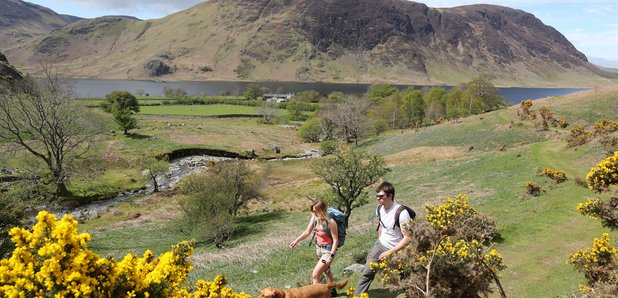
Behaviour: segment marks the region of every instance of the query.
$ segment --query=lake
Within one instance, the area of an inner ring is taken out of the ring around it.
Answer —
[[[112,91],[117,90],[128,91],[135,94],[139,88],[151,96],[159,96],[164,95],[164,87],[180,88],[184,89],[188,95],[218,95],[222,92],[228,91],[233,95],[240,95],[244,93],[248,84],[253,83],[266,87],[274,93],[295,93],[308,90],[314,90],[323,94],[329,94],[336,91],[351,95],[361,95],[366,93],[371,84],[347,83],[296,82],[266,81],[262,82],[216,81],[176,81],[170,82],[135,80],[76,79],[75,79],[66,79],[67,83],[73,86],[77,96],[83,98],[101,98]],[[563,95],[587,89],[583,88],[527,88],[511,87],[509,88],[499,88],[500,92],[509,102],[517,104],[526,99],[535,99]],[[407,85],[395,85],[400,89],[411,87],[418,89],[431,86]]]

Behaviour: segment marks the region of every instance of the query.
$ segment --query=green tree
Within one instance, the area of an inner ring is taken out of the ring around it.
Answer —
[[[452,119],[462,117],[466,115],[466,111],[465,95],[464,91],[459,88],[453,88],[445,95],[445,99],[446,115],[449,119]]]
[[[434,122],[441,118],[446,116],[445,97],[447,93],[445,89],[441,87],[437,87],[431,89],[425,96],[426,109],[425,112],[426,117],[430,119],[433,123]]]
[[[10,87],[0,87],[0,140],[16,145],[39,160],[43,161],[56,187],[55,194],[60,195],[68,194],[66,183],[70,175],[69,169],[71,162],[83,156],[89,149],[93,136],[97,133],[96,126],[90,113],[82,106],[73,101],[71,89],[59,81],[48,68],[44,68],[46,79],[38,81],[28,78]]]
[[[369,99],[374,102],[377,102],[388,97],[394,93],[398,91],[398,90],[394,85],[390,84],[385,84],[381,85],[372,85],[369,90],[367,94],[368,99]]]
[[[248,84],[247,88],[244,94],[245,99],[250,100],[256,100],[264,95],[267,91],[266,89],[261,87],[257,84],[253,83],[249,83],[251,84]]]
[[[323,134],[321,125],[320,124],[320,120],[316,117],[312,117],[307,120],[299,127],[298,131],[299,135],[304,141],[308,142],[315,143],[319,142]]]
[[[105,96],[105,101],[101,103],[101,107],[105,112],[112,113],[114,108],[119,110],[132,112],[136,113],[140,111],[139,104],[137,99],[134,95],[127,91],[113,91]]]
[[[142,167],[146,169],[146,174],[153,185],[154,191],[155,193],[159,191],[159,184],[156,178],[161,175],[165,173],[169,170],[169,163],[167,158],[163,159],[158,159],[154,157],[149,157],[144,159],[141,163]]]
[[[304,91],[297,93],[292,96],[292,99],[296,99],[303,102],[308,103],[318,103],[322,97],[320,93],[316,91],[312,90],[307,90],[309,91]]]
[[[409,89],[404,92],[402,105],[402,109],[406,119],[407,126],[413,125],[414,126],[422,122],[425,117],[425,103],[422,91],[418,90]]]
[[[298,99],[293,99],[286,103],[286,109],[290,115],[290,119],[294,121],[301,121],[305,119],[305,115],[303,113],[307,108],[307,104],[304,102]]]
[[[128,131],[137,127],[137,120],[132,115],[135,113],[139,112],[139,106],[137,98],[128,91],[113,91],[106,95],[106,101],[101,104],[101,108],[105,111],[113,115],[113,119],[123,130],[125,135],[128,135]]]
[[[244,161],[235,161],[231,162],[218,162],[205,173],[191,175],[183,180],[179,187],[180,192],[188,197],[181,204],[185,215],[184,220],[190,230],[215,242],[218,247],[232,236],[234,229],[233,223],[239,212],[251,199],[261,197],[260,190],[261,182],[255,174]]]
[[[335,204],[343,210],[346,216],[346,225],[352,212],[352,210],[367,203],[367,196],[362,196],[364,190],[391,170],[385,166],[385,160],[380,155],[371,155],[362,150],[342,150],[331,158],[320,159],[313,164],[312,169],[314,173],[330,186],[336,196],[336,200]]]
[[[480,101],[481,108],[481,112],[485,112],[497,109],[506,105],[504,97],[500,95],[499,90],[494,86],[492,82],[495,78],[492,74],[482,73],[480,75],[466,84],[466,91],[470,94],[472,98],[470,102]],[[473,114],[471,106],[469,109],[469,114]]]

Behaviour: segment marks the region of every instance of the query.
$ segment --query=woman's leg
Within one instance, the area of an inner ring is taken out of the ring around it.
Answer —
[[[330,267],[324,263],[320,260],[319,259],[312,273],[312,283],[315,284],[320,283],[321,275]],[[332,273],[330,273],[330,277],[329,277],[332,281]],[[328,277],[328,272],[327,275]]]

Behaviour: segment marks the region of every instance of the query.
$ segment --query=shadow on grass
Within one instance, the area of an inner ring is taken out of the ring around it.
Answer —
[[[279,221],[283,216],[283,211],[275,211],[273,212],[263,213],[250,215],[243,217],[239,218],[236,227],[233,238],[236,239],[255,234],[261,232],[265,227],[268,222]]]
[[[140,140],[145,139],[148,139],[152,137],[148,135],[144,135],[136,133],[130,133],[125,136],[132,139]]]

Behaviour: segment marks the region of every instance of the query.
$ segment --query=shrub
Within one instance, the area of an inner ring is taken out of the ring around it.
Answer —
[[[613,156],[611,156],[601,161],[597,166],[593,167],[587,175],[586,180],[589,188],[597,192],[601,192],[608,189],[610,185],[618,183],[618,151],[616,151]]]
[[[571,131],[569,137],[566,138],[568,148],[574,147],[586,144],[589,140],[591,136],[590,132],[586,131],[584,127],[580,125],[576,125]]]
[[[494,220],[479,213],[468,204],[469,198],[465,195],[458,195],[452,199],[447,197],[442,205],[426,205],[425,220],[420,219],[407,223],[403,228],[412,239],[408,247],[378,263],[372,263],[372,267],[382,275],[382,281],[406,290],[406,297],[477,297],[487,295],[493,291],[491,285],[494,281],[503,294],[497,273],[506,268],[502,257],[496,250],[491,248],[491,241],[496,235],[496,225]]]
[[[618,152],[618,138],[613,136],[603,136],[599,141],[599,142],[605,149],[610,150],[617,150]]]
[[[618,131],[618,123],[614,120],[606,119],[602,119],[604,120],[597,121],[594,125],[594,134],[595,136],[602,135]]]
[[[337,142],[333,140],[325,140],[320,143],[320,150],[326,155],[332,154],[336,152],[337,152],[338,146],[337,147]]]
[[[566,175],[564,172],[547,168],[546,167],[543,171],[543,175],[548,177],[552,179],[553,181],[557,183],[561,183],[567,180]]]
[[[539,185],[534,182],[528,181],[526,185],[526,193],[533,196],[539,196],[546,191],[543,187]]]
[[[192,269],[188,256],[193,252],[193,243],[184,241],[174,246],[171,251],[164,253],[157,258],[149,249],[140,258],[129,252],[120,263],[112,259],[101,258],[87,247],[92,237],[87,233],[77,234],[78,223],[69,214],[58,221],[55,216],[43,210],[37,216],[38,221],[30,231],[20,228],[11,228],[10,235],[16,247],[10,258],[0,260],[0,292],[9,297],[75,297],[79,296],[96,297],[191,297],[188,290],[183,287],[186,277]],[[245,298],[250,297],[243,293],[237,294],[228,288],[224,288],[224,278],[218,276],[213,283],[198,280],[194,297],[206,297],[202,294],[206,291],[225,293],[223,297]]]
[[[603,233],[602,238],[595,238],[593,242],[593,247],[588,249],[581,249],[570,255],[568,262],[574,265],[579,272],[583,273],[587,280],[587,285],[580,285],[580,289],[584,291],[589,291],[598,284],[611,284],[616,285],[618,282],[618,276],[615,274],[618,267],[617,259],[618,249],[610,245],[609,233]]]
[[[298,131],[299,135],[304,141],[309,142],[316,143],[314,142],[319,142],[323,134],[319,119],[314,117],[307,120],[299,127]]]
[[[603,227],[614,229],[618,228],[618,197],[611,197],[608,203],[604,201],[599,199],[593,199],[589,198],[585,203],[580,203],[576,209],[583,215],[588,216],[593,219],[600,219]]]

